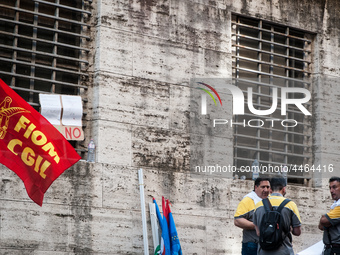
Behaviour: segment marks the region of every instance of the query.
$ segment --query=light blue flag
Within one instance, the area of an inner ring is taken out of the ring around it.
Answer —
[[[170,237],[171,251],[171,255],[182,255],[182,252],[178,235],[173,217],[171,211],[169,213],[169,223]]]
[[[161,254],[164,255],[171,255],[170,242],[169,231],[168,224],[166,218],[161,216],[159,208],[155,199],[153,199],[154,204],[155,202],[156,212],[162,231],[161,240]]]

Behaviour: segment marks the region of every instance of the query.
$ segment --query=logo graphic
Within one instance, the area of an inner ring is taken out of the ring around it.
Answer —
[[[24,112],[30,112],[25,109],[20,107],[10,107],[12,100],[8,95],[4,100],[4,101],[0,103],[0,139],[4,139],[5,136],[7,132],[10,117],[11,117],[16,114]],[[4,120],[4,125],[2,125],[2,124]]]
[[[311,98],[311,94],[309,90],[303,88],[287,87],[280,88],[281,92],[281,103],[280,107],[282,116],[287,115],[287,111],[288,105],[294,105],[305,115],[311,115],[311,113],[302,105],[308,102]],[[278,88],[272,88],[272,104],[270,109],[263,109],[259,110],[254,107],[253,100],[253,91],[252,87],[247,87],[247,105],[250,112],[256,115],[261,116],[269,115],[273,113],[277,109],[278,105]],[[243,91],[239,88],[233,85],[224,84],[224,88],[229,90],[231,92],[233,100],[233,115],[245,115],[245,99]],[[202,100],[201,104],[202,110],[202,115],[206,115],[207,111],[206,94],[202,94]],[[211,89],[215,93],[219,100],[222,107],[222,102],[219,95],[213,87],[207,84],[200,82],[196,83],[201,84]],[[201,88],[197,87],[205,92],[210,95],[216,105],[217,105],[216,101],[212,94],[208,90]],[[305,97],[297,98],[292,98],[288,95],[295,93],[303,95]]]
[[[206,115],[207,113],[207,107],[206,94],[202,94],[201,97],[201,107],[202,115]],[[210,90],[214,92],[214,93],[217,97],[218,98],[221,105],[222,107],[222,102],[220,97],[216,90],[211,86],[205,83],[201,82],[197,82],[197,83],[205,86],[210,89]],[[212,98],[215,104],[216,107],[217,105],[216,101],[215,99],[211,92],[206,89],[198,87],[196,88],[202,90],[205,92]]]

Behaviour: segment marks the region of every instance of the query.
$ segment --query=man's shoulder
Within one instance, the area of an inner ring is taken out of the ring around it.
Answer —
[[[252,199],[249,197],[245,197],[240,201],[238,206],[241,207],[239,206],[246,208],[248,210],[254,210],[255,208],[255,204],[253,200],[254,199]]]
[[[285,198],[281,196],[270,196],[268,197],[270,204],[274,207],[279,207],[287,198]],[[289,199],[288,200],[290,201],[286,204],[285,204],[284,208],[286,208],[294,212],[297,212],[298,210],[297,206],[295,202]],[[263,204],[263,200],[259,202],[255,205],[256,210],[263,210],[261,209],[264,205]]]
[[[274,203],[276,204],[274,205],[279,204],[285,200],[287,199],[282,196],[274,195],[272,195],[268,197],[268,198],[272,204]]]
[[[289,202],[284,206],[289,208],[291,207],[295,207],[293,208],[297,207],[296,203],[290,199],[280,196],[271,196],[269,197],[268,197],[272,206],[280,206],[282,202],[286,201],[284,200],[289,200]]]
[[[248,196],[244,196],[240,202],[241,203],[253,203],[254,205],[254,200]]]
[[[265,198],[270,200],[269,201],[272,206],[279,206],[285,199],[284,197],[278,196],[268,196],[268,198]],[[264,199],[255,204],[256,209],[257,209],[264,206],[263,201],[264,200],[266,200]]]
[[[239,203],[237,207],[236,214],[235,212],[234,218],[243,217],[243,216],[252,212],[255,210],[255,205],[253,200],[249,197],[244,197]]]
[[[284,214],[295,215],[301,223],[301,221],[299,211],[297,206],[295,202],[289,199],[288,198],[289,202],[285,204],[283,210],[282,208],[282,213]],[[273,207],[274,205],[277,209],[280,206],[283,201],[287,200],[288,199],[281,196],[272,196],[270,197],[271,201]]]
[[[339,219],[340,217],[340,206],[336,206],[327,213],[326,216],[327,217],[332,220],[335,219]]]

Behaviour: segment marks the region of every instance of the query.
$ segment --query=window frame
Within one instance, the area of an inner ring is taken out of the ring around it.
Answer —
[[[247,94],[245,87],[253,86],[253,104],[256,109],[269,109],[271,105],[272,92],[273,88],[288,87],[301,87],[306,88],[312,93],[311,75],[312,53],[312,46],[315,35],[310,32],[263,20],[233,13],[231,22],[232,30],[232,62],[233,78],[235,85],[241,88],[243,92]],[[302,116],[300,109],[289,107],[287,111],[290,117],[300,119],[299,123],[302,127],[302,131],[297,128],[281,128],[277,130],[271,126],[255,128],[252,135],[248,135],[250,128],[239,125],[234,125],[234,164],[239,171],[241,165],[251,166],[256,158],[262,166],[286,166],[290,168],[295,164],[292,159],[300,157],[304,159],[296,165],[312,165],[313,160],[311,117]],[[311,174],[303,171],[289,171],[288,176],[289,181],[296,183],[304,183],[311,179]],[[245,119],[266,119],[278,116],[276,112],[268,117],[255,115],[249,111],[245,113],[245,117],[236,115],[233,121],[240,124]],[[282,133],[283,139],[275,139],[272,134]],[[274,149],[273,144],[283,144],[282,150]],[[306,104],[311,113],[313,108],[312,100]],[[251,173],[240,173],[248,179],[252,178]],[[278,96],[279,103],[281,100],[279,91]],[[261,155],[269,154],[267,158]],[[280,103],[276,109],[280,110]],[[245,146],[246,142],[252,146]],[[284,48],[286,55],[282,54]],[[293,141],[296,136],[298,141]],[[269,148],[264,148],[267,143]],[[269,134],[263,135],[266,131]],[[279,41],[284,39],[284,43]],[[262,93],[261,89],[266,92]]]

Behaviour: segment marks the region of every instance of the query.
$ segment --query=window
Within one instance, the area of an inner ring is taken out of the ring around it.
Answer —
[[[87,58],[89,37],[89,26],[87,22],[91,14],[88,10],[88,1],[77,0],[0,0],[0,78],[9,85],[35,109],[39,110],[39,93],[77,95],[83,95],[87,87],[88,76],[87,72],[88,64]],[[73,145],[81,151],[77,143],[73,141]]]
[[[235,84],[247,94],[248,87],[252,87],[252,102],[255,110],[265,110],[271,108],[273,100],[273,89],[277,88],[278,103],[277,108],[271,115],[261,116],[253,114],[246,106],[245,115],[236,115],[234,121],[238,123],[246,123],[246,125],[234,125],[234,164],[238,169],[242,166],[251,166],[256,158],[262,166],[275,166],[280,167],[285,165],[289,167],[296,165],[297,169],[288,173],[289,181],[301,183],[308,178],[308,173],[299,170],[299,166],[312,163],[312,136],[310,116],[306,115],[294,105],[288,105],[286,116],[281,114],[281,88],[304,88],[311,91],[310,74],[312,35],[304,31],[267,22],[262,20],[233,15],[232,19],[233,57],[233,76],[235,80]],[[301,98],[305,96],[300,93],[288,93],[287,98]],[[312,114],[312,104],[311,100],[303,105]],[[251,173],[246,173],[246,177],[251,179]],[[292,123],[289,119],[297,121]],[[250,127],[249,123],[255,127]]]

